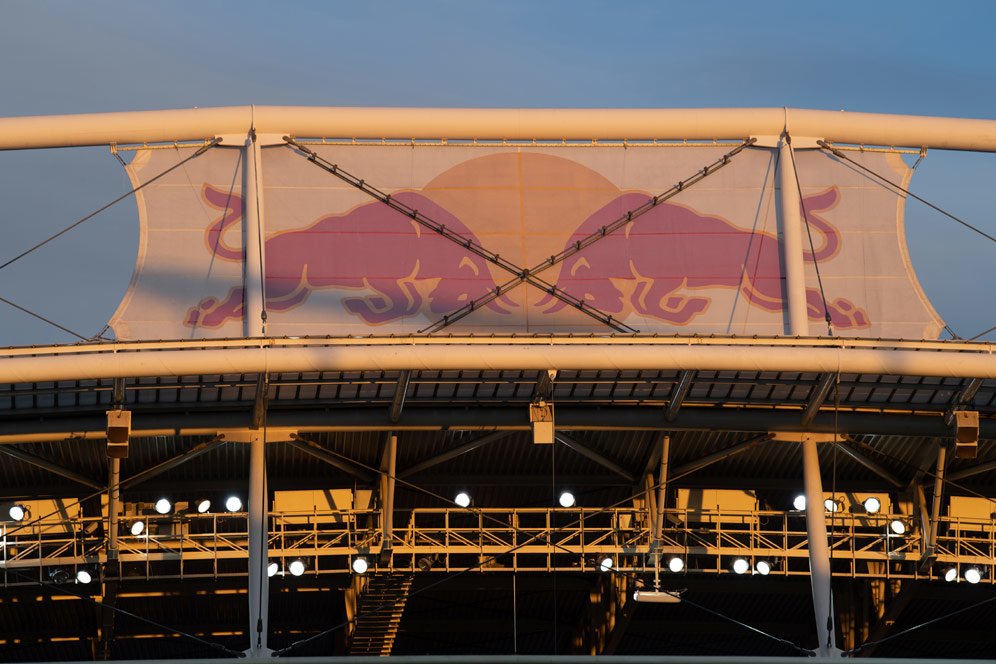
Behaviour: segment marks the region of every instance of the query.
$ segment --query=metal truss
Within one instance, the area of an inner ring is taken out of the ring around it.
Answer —
[[[610,556],[616,571],[643,574],[675,555],[685,559],[685,574],[728,574],[735,558],[769,562],[772,575],[808,575],[808,543],[803,512],[765,511],[665,510],[663,538],[655,542],[648,512],[640,507],[625,508],[431,509],[397,510],[390,548],[385,545],[380,510],[355,510],[271,513],[269,552],[283,574],[291,560],[304,560],[308,574],[350,574],[352,558],[367,556],[376,572],[460,571],[471,567],[484,572],[598,572],[601,561]],[[828,518],[833,575],[851,578],[940,579],[947,567],[979,566],[985,583],[995,583],[996,527],[992,521],[940,517],[934,556],[925,556],[925,540],[907,515],[846,514]],[[244,576],[249,547],[245,513],[124,517],[118,543],[121,580]],[[95,568],[107,562],[103,519],[81,518],[68,521],[48,521],[23,527],[12,524],[1,525],[0,564],[4,586],[47,580],[52,568]],[[138,537],[130,533],[130,524],[141,517],[146,530]],[[891,529],[893,520],[903,523],[907,531],[900,536]]]

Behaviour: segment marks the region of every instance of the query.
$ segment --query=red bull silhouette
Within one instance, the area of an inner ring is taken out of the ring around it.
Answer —
[[[314,290],[328,288],[366,290],[373,293],[342,300],[346,309],[370,325],[379,325],[420,312],[426,303],[431,314],[442,315],[455,311],[474,298],[482,297],[497,286],[484,260],[459,245],[419,225],[406,216],[379,202],[367,203],[340,215],[328,215],[305,228],[278,233],[266,238],[264,287],[267,311],[285,311],[304,303]],[[224,213],[205,233],[209,252],[223,260],[242,262],[242,248],[225,244],[225,232],[242,217],[242,198],[205,184],[202,191],[205,202]],[[243,288],[232,288],[225,298],[207,297],[187,311],[184,325],[214,328],[243,316]],[[469,240],[478,242],[472,231],[450,213],[416,192],[400,192],[392,198],[413,208]],[[487,306],[498,313],[508,313],[514,303],[505,296]]]
[[[772,313],[783,311],[782,275],[778,241],[774,235],[744,230],[719,217],[703,215],[687,207],[667,202],[657,206],[621,231],[605,237],[564,262],[557,286],[600,310],[624,317],[627,310],[683,326],[708,309],[711,298],[691,294],[695,289],[738,288],[750,303]],[[821,238],[813,251],[805,251],[806,262],[831,260],[840,249],[840,233],[817,213],[835,207],[841,195],[835,186],[804,199],[803,205],[811,226]],[[569,239],[567,247],[650,200],[646,194],[627,192],[588,218]],[[841,329],[858,329],[870,327],[866,312],[844,298],[826,302],[834,326]],[[825,316],[821,292],[811,288],[806,291],[809,318],[821,321]],[[537,304],[550,314],[565,306],[548,295]],[[612,280],[635,280],[635,287],[627,297]]]

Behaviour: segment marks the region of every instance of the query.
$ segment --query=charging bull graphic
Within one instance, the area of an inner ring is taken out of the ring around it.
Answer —
[[[564,261],[557,286],[601,311],[617,315],[628,310],[682,326],[707,310],[712,299],[692,294],[695,289],[738,288],[750,303],[772,313],[783,311],[782,272],[778,240],[774,235],[742,229],[717,216],[704,215],[682,205],[664,202],[614,234],[605,237]],[[818,235],[814,251],[803,254],[808,263],[832,260],[840,248],[840,233],[816,213],[836,206],[840,195],[836,186],[804,199],[803,204],[811,227]],[[649,195],[627,192],[588,218],[567,241],[567,248],[618,218],[621,210],[633,210],[647,203]],[[870,326],[866,312],[844,298],[826,302],[834,326],[841,329],[862,329]],[[821,321],[825,316],[821,292],[809,287],[806,292],[809,318]],[[538,303],[548,315],[563,309],[566,303],[547,296]],[[628,297],[617,286],[620,280],[636,280]]]
[[[274,234],[264,241],[266,309],[281,313],[303,303],[315,289],[337,288],[369,291],[366,296],[344,298],[344,308],[368,324],[378,325],[418,313],[427,301],[430,313],[440,316],[452,312],[497,287],[484,260],[463,247],[419,225],[410,218],[379,202],[367,203],[341,215],[327,215],[308,227]],[[242,218],[242,199],[205,184],[201,196],[212,207],[224,213],[205,233],[208,250],[221,260],[242,262],[243,250],[225,243],[225,232]],[[243,288],[232,288],[225,298],[207,297],[187,311],[184,325],[215,328],[243,316]],[[419,211],[467,239],[479,243],[475,236],[462,222],[424,196],[414,192],[400,192],[392,198]],[[486,306],[504,314],[513,303],[504,296]]]

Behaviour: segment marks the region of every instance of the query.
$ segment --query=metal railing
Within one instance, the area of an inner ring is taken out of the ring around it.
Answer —
[[[268,553],[282,575],[292,559],[304,560],[308,574],[349,574],[355,556],[367,556],[376,571],[455,571],[474,567],[482,572],[570,570],[595,572],[605,557],[612,557],[614,569],[642,573],[674,555],[684,558],[684,574],[730,574],[732,560],[768,561],[773,575],[808,575],[808,543],[804,513],[779,511],[733,511],[698,509],[667,509],[662,540],[654,541],[647,511],[639,508],[572,508],[396,509],[390,544],[384,540],[379,509],[270,513]],[[827,517],[833,575],[855,578],[938,579],[947,566],[979,566],[985,583],[995,582],[996,521],[941,517],[934,551],[928,557],[919,525],[904,515],[838,513]],[[246,513],[121,516],[117,561],[121,579],[245,576],[248,537]],[[25,524],[0,523],[0,572],[5,586],[47,580],[53,569],[103,568],[109,574],[106,522],[97,516]],[[132,534],[131,527],[139,519],[145,524],[140,535]]]

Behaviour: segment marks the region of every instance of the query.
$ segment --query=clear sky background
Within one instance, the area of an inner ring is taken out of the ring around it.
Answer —
[[[704,107],[781,106],[996,119],[996,3],[992,2],[618,2],[258,2],[240,1],[102,2],[6,1],[0,7],[0,116],[51,114],[250,104],[395,106],[594,107]],[[33,309],[86,336],[97,333],[114,310],[130,279],[137,242],[137,215],[131,199],[0,273],[0,295]],[[121,167],[106,149],[0,152],[0,263],[130,188]],[[919,278],[936,308],[958,334],[970,338],[996,323],[996,246],[911,200],[906,209],[910,249]],[[931,151],[912,180],[912,190],[996,235],[996,155]],[[0,303],[0,346],[73,341],[71,337]]]

